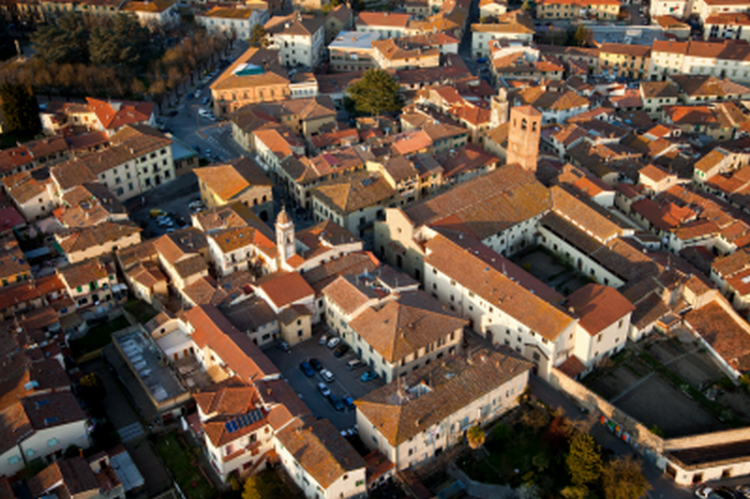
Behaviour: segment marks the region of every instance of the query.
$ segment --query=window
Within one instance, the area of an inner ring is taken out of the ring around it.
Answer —
[[[57,438],[53,438],[49,440],[48,441],[47,443],[48,447],[53,447],[58,444],[58,440]]]
[[[8,458],[8,463],[11,464],[15,464],[19,462],[20,461],[20,457],[16,455],[14,456],[10,456],[12,457]]]

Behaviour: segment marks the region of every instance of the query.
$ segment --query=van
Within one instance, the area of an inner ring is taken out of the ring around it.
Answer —
[[[149,214],[152,218],[156,218],[162,216],[166,216],[167,214],[166,210],[160,209],[150,209]]]
[[[347,369],[351,371],[355,370],[365,365],[362,361],[358,359],[354,359],[347,362]]]

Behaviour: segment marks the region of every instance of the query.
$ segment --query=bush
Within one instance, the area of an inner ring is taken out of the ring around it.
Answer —
[[[511,428],[507,425],[503,423],[498,423],[492,431],[492,439],[498,442],[502,442],[508,439],[511,433]]]

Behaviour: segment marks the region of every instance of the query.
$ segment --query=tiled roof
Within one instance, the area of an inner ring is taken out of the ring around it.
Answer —
[[[581,201],[561,187],[557,186],[553,186],[550,190],[550,195],[552,202],[552,209],[559,215],[578,226],[582,228],[589,233],[600,242],[604,243],[620,234],[621,230],[619,226],[599,213],[592,207]]]
[[[55,495],[60,499],[70,499],[81,495],[98,494],[100,489],[100,484],[88,462],[81,455],[68,459],[56,461],[48,466],[28,481],[28,486],[34,498],[50,495]],[[63,490],[54,490],[59,488]]]
[[[401,293],[398,298],[391,301],[381,308],[367,308],[348,324],[363,340],[376,350],[385,361],[395,364],[412,354],[416,354],[423,348],[443,339],[468,324],[466,320],[460,318],[424,291]]]
[[[727,79],[720,79],[713,76],[705,75],[674,75],[669,77],[678,85],[683,93],[690,97],[717,97],[730,99],[750,95],[750,88],[731,81]]]
[[[561,310],[537,295],[506,275],[502,271],[488,265],[470,250],[463,248],[441,235],[437,235],[428,242],[425,263],[435,268],[494,306],[501,310],[543,337],[553,341],[574,323],[574,319]]]
[[[355,402],[357,409],[391,445],[395,447],[417,436],[424,431],[433,427],[472,403],[516,378],[532,368],[532,364],[505,347],[498,351],[479,351],[469,357],[457,356],[436,360],[401,378],[399,383],[392,383],[371,392]]]
[[[114,269],[111,264],[107,265],[104,261],[99,258],[92,258],[69,266],[58,269],[58,274],[67,287],[74,290],[78,287],[88,286],[90,283],[94,283],[102,279],[107,279],[110,273],[114,273]]]
[[[314,291],[299,273],[296,272],[278,273],[270,274],[258,280],[257,287],[261,289],[272,302],[276,309],[280,310],[285,307],[308,297],[312,298],[314,295]]]
[[[322,203],[339,213],[347,215],[360,209],[373,206],[383,202],[394,196],[396,192],[382,175],[367,171],[361,171],[326,181],[314,189],[312,195]]]
[[[507,165],[489,173],[459,184],[449,191],[407,208],[405,213],[415,226],[428,225],[450,216],[455,215],[481,239],[485,239],[521,222],[543,213],[552,207],[548,189],[536,180],[533,174],[516,165]]]
[[[81,251],[86,251],[93,247],[101,246],[107,243],[113,243],[130,237],[135,234],[139,234],[142,229],[133,223],[127,222],[110,222],[106,221],[94,226],[72,227],[56,234],[56,238],[61,248],[67,255]]]
[[[185,318],[195,330],[190,336],[200,348],[207,346],[217,353],[232,371],[244,381],[249,382],[259,379],[278,376],[279,372],[276,367],[246,334],[237,330],[217,308],[209,305],[200,305],[190,309],[184,313]]]
[[[90,110],[94,112],[105,129],[117,129],[126,125],[137,124],[149,121],[155,107],[154,103],[122,101],[106,101],[87,97],[86,99]],[[164,3],[163,0],[157,0],[158,5]]]
[[[639,57],[650,57],[651,50],[651,46],[630,44],[610,43],[604,43],[599,46],[600,54],[604,54],[604,53]]]
[[[694,309],[687,313],[684,319],[711,347],[719,355],[733,368],[742,371],[750,370],[750,333],[745,322],[742,326],[737,320],[743,320],[734,313],[727,312],[729,305],[725,303],[724,307],[714,300],[708,304],[698,309]]]
[[[319,30],[324,29],[325,17],[314,16],[310,15],[304,15],[298,12],[295,12],[287,16],[274,16],[264,26],[271,36],[277,35],[298,37],[311,37]]]
[[[163,12],[175,4],[172,0],[149,0],[145,1],[131,1],[126,4],[120,9],[125,12],[135,12],[158,13]]]
[[[359,285],[358,279],[351,275],[339,276],[321,291],[346,314],[349,315],[372,300],[376,300],[379,296],[374,290],[367,286]]]
[[[32,427],[36,430],[41,430],[57,426],[60,426],[75,422],[83,422],[88,419],[72,392],[67,390],[56,392],[25,397],[21,402],[27,415]]]
[[[500,159],[494,156],[481,147],[472,143],[470,143],[465,146],[436,156],[436,160],[443,166],[444,170],[443,174],[444,178],[448,178],[484,168],[490,168],[500,163]]]
[[[315,291],[317,296],[321,294],[323,289],[340,276],[352,274],[355,275],[360,275],[365,272],[373,272],[379,265],[379,261],[371,252],[353,252],[342,256],[324,263],[311,270],[307,271],[302,275]]]
[[[242,157],[226,164],[199,168],[193,170],[199,180],[210,189],[213,193],[226,202],[241,194],[248,189],[257,186],[271,186],[272,182],[268,178],[252,159],[248,157]]]
[[[211,90],[228,90],[249,87],[272,85],[288,85],[289,80],[281,75],[282,71],[279,62],[279,51],[275,50],[254,48],[251,47],[244,53],[217,78],[210,86]],[[264,73],[255,75],[239,76],[235,74],[240,67],[247,64],[251,64],[259,67],[264,68]]]
[[[410,15],[390,12],[359,12],[356,18],[355,24],[358,26],[369,26],[402,28],[406,28],[409,21]]]
[[[590,283],[571,294],[567,300],[567,305],[573,308],[581,326],[593,337],[603,330],[633,312],[635,308],[628,300],[612,287]]]
[[[316,420],[310,417],[306,417],[292,423],[276,433],[276,437],[279,441],[309,475],[322,487],[326,489],[345,474],[352,471],[365,468],[366,463],[349,442],[342,437],[330,421],[326,419]]]

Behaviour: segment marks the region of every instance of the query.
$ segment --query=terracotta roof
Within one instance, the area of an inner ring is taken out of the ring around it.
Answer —
[[[633,312],[635,308],[628,300],[612,287],[591,283],[579,289],[569,296],[567,300],[567,305],[573,308],[579,319],[579,324],[593,337],[606,328]]]
[[[155,107],[154,103],[123,101],[106,101],[87,97],[86,100],[91,111],[94,112],[104,129],[117,129],[126,125],[147,122],[153,113]],[[164,0],[157,0],[161,6]]]
[[[275,50],[254,48],[251,47],[231,64],[210,86],[211,90],[227,90],[248,87],[271,85],[288,85],[289,80],[281,75],[282,70],[279,64],[279,51]],[[251,64],[265,69],[262,74],[237,76],[236,72],[247,64]]]
[[[570,355],[564,362],[555,367],[560,371],[572,379],[574,379],[580,374],[586,370],[586,366],[574,355]]]
[[[359,171],[350,174],[326,181],[314,189],[312,196],[328,207],[342,214],[352,213],[362,208],[373,206],[392,198],[396,192],[382,175],[367,171]]]
[[[58,274],[67,287],[74,290],[78,287],[82,287],[87,286],[91,283],[95,283],[102,279],[107,279],[110,273],[114,274],[114,269],[112,265],[108,265],[99,258],[91,258],[78,263],[61,268],[57,270]]]
[[[355,402],[357,409],[391,445],[395,447],[417,436],[423,432],[439,424],[449,417],[531,369],[533,365],[504,346],[498,351],[479,350],[468,357],[454,356],[434,361],[401,378],[399,383],[392,383],[371,392]]]
[[[32,427],[36,430],[41,430],[53,427],[60,426],[75,422],[83,422],[87,420],[87,416],[80,406],[76,398],[71,391],[65,390],[62,391],[31,396],[25,398],[21,401]]]
[[[324,29],[325,17],[314,16],[310,15],[304,15],[299,12],[295,12],[287,16],[274,16],[264,26],[270,35],[292,36],[311,37],[319,30]]]
[[[743,372],[750,369],[750,334],[746,324],[739,324],[740,319],[735,312],[728,312],[729,304],[721,305],[714,300],[708,304],[698,309],[694,309],[686,314],[684,320],[703,338],[719,356],[733,368]]]
[[[126,4],[120,9],[125,12],[137,12],[156,13],[160,13],[165,11],[175,4],[173,0],[147,0],[145,1],[131,1]]]
[[[307,473],[322,487],[326,489],[348,472],[366,468],[366,463],[349,442],[342,437],[332,423],[326,419],[316,420],[310,416],[292,423],[276,433],[275,437],[286,449]]]
[[[262,290],[271,301],[274,307],[278,310],[308,297],[312,298],[314,295],[314,291],[307,283],[301,275],[296,272],[289,272],[285,273],[277,272],[266,276],[258,280],[257,287]]]
[[[705,97],[734,98],[750,95],[750,88],[727,79],[720,79],[713,76],[705,75],[674,75],[670,77],[680,88],[684,94],[690,97]]]
[[[543,337],[553,341],[573,324],[574,319],[561,310],[537,295],[506,275],[502,271],[488,265],[471,251],[460,246],[441,235],[437,235],[428,242],[425,263],[435,268],[501,310]]]
[[[735,12],[733,13],[722,13],[709,15],[704,21],[704,25],[710,26],[711,25],[746,26],[750,26],[750,14],[742,12]]]
[[[342,310],[345,314],[349,315],[372,300],[376,300],[380,296],[376,291],[369,287],[360,284],[355,276],[351,275],[347,275],[338,277],[321,291],[322,293]]]
[[[231,19],[244,19],[249,20],[253,14],[257,9],[253,8],[249,8],[243,5],[241,6],[218,6],[212,7],[208,12],[197,14],[201,17]]]
[[[248,189],[257,186],[267,187],[274,185],[250,157],[242,157],[226,164],[193,169],[199,180],[221,199],[227,202],[233,198],[240,195]]]
[[[604,53],[640,57],[650,57],[652,47],[643,45],[612,43],[604,43],[599,46],[600,55]]]
[[[598,241],[604,243],[621,234],[621,228],[615,223],[608,219],[593,208],[577,198],[559,186],[553,186],[550,190],[550,195],[552,202],[552,208],[558,215],[582,228]]]
[[[40,182],[27,171],[26,171],[4,177],[2,181],[7,193],[20,205],[22,205],[29,201],[39,197],[45,193],[47,189],[45,182]]]
[[[258,348],[246,334],[236,329],[229,321],[216,307],[208,305],[199,305],[190,309],[184,313],[185,318],[194,329],[191,337],[200,348],[207,346],[217,353],[232,371],[244,381],[248,382],[269,377],[275,377],[279,375],[279,371],[266,355]]]
[[[444,218],[454,215],[470,228],[477,237],[484,239],[519,223],[542,213],[551,208],[551,202],[547,188],[537,181],[532,173],[524,170],[519,165],[506,165],[489,173],[459,184],[447,192],[421,202],[406,209],[405,213],[415,226],[430,225]]]
[[[93,247],[101,246],[107,243],[113,243],[130,237],[135,234],[139,235],[142,229],[133,223],[127,222],[111,222],[105,221],[94,226],[72,227],[56,234],[55,236],[61,248],[67,255],[81,251],[86,251]]]
[[[409,21],[410,15],[390,12],[359,12],[354,23],[358,26],[374,26],[383,27],[406,28]]]
[[[34,498],[50,495],[55,495],[60,499],[70,499],[83,494],[99,494],[100,486],[95,474],[87,461],[81,455],[73,458],[56,461],[48,466],[28,481],[28,486]]]
[[[407,357],[463,328],[469,322],[460,318],[424,291],[417,291],[406,293],[401,293],[399,297],[389,302],[381,308],[367,308],[348,324],[361,338],[372,347],[389,363],[396,364]]]

